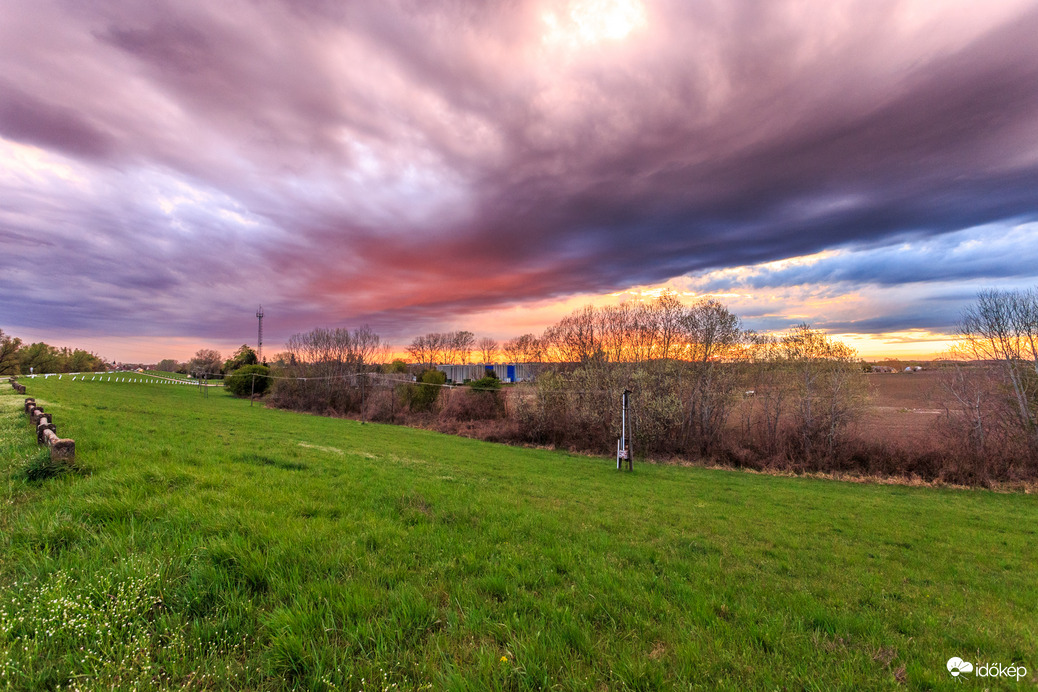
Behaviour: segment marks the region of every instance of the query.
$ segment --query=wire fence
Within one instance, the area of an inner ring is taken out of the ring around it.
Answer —
[[[37,379],[46,379],[53,378],[61,380],[66,378],[71,381],[158,384],[215,387],[221,387],[226,386],[221,382],[212,382],[196,379],[191,380],[167,377],[145,373],[121,373],[97,372],[77,373],[52,373],[23,375],[22,378]]]
[[[317,382],[343,381],[361,387],[361,378],[375,386],[391,386],[410,385],[420,387],[432,387],[450,390],[463,389],[470,391],[501,391],[501,386],[480,386],[470,383],[446,382],[448,383],[424,382],[412,376],[402,376],[385,373],[369,372],[361,372],[314,376],[292,376],[255,373],[249,373],[249,377],[266,379],[274,381]],[[205,378],[184,379],[158,375],[146,372],[142,373],[87,372],[89,373],[40,373],[23,376],[31,379],[68,378],[73,381],[184,385],[184,386],[226,387],[222,381],[215,382]],[[565,387],[566,393],[581,394],[615,394],[613,389],[593,389]],[[213,380],[222,380],[225,375],[214,375]]]

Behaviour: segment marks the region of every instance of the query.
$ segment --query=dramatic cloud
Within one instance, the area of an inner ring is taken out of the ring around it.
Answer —
[[[255,304],[265,304],[272,342],[313,326],[368,323],[395,337],[497,314],[515,315],[513,309],[669,282],[692,291],[752,295],[732,302],[750,323],[780,327],[800,318],[850,333],[948,329],[975,285],[1036,284],[1034,225],[1038,212],[1038,11],[1031,2],[694,2],[619,0],[496,3],[176,2],[13,1],[5,5],[0,37],[0,322],[5,329],[240,342],[252,334]],[[805,256],[815,258],[774,267],[772,262]]]

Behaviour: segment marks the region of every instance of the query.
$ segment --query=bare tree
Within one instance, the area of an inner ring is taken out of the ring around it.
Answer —
[[[681,335],[686,312],[684,306],[673,292],[667,291],[649,306],[651,311],[655,337],[652,357],[666,359],[676,356],[676,347]],[[721,305],[715,301],[709,301],[713,304]]]
[[[1033,453],[1038,451],[1038,346],[1038,291],[1005,291],[992,289],[980,291],[976,303],[964,309],[959,326],[960,340],[958,350],[972,360],[997,362],[1014,402],[1020,427],[1028,438]]]
[[[1038,375],[1038,288],[1032,288],[1018,294],[1014,301],[1014,318],[1025,345],[1023,349],[1025,356],[1030,358],[1032,370]]]
[[[611,362],[620,362],[628,358],[637,334],[634,328],[635,315],[641,307],[635,307],[630,303],[626,302],[616,306],[608,306],[596,311],[596,328],[601,340],[601,347],[606,359]]]
[[[364,366],[374,366],[384,364],[388,359],[391,348],[390,344],[381,339],[380,335],[373,331],[369,326],[366,325],[358,329],[352,330],[353,352],[358,363]]]
[[[481,362],[484,364],[493,364],[497,353],[500,347],[498,342],[490,336],[479,337],[476,343],[476,347],[480,355]]]
[[[745,367],[748,373],[746,383],[749,389],[744,391],[743,421],[745,434],[755,439],[766,454],[773,454],[778,450],[782,419],[790,392],[789,372],[782,354],[780,340],[773,335],[748,332],[744,335],[745,345]]]
[[[450,362],[450,338],[448,333],[443,333],[438,332],[426,334],[426,337],[430,348],[433,354],[433,363],[446,363]]]
[[[627,341],[628,347],[623,359],[635,363],[643,363],[652,359],[657,349],[659,323],[652,304],[641,303],[632,308],[628,316],[628,324],[627,329],[630,335]]]
[[[958,423],[957,427],[962,433],[969,451],[975,457],[982,455],[987,450],[991,434],[991,429],[995,424],[998,394],[996,385],[997,377],[992,376],[992,366],[983,364],[972,364],[968,362],[961,362],[941,370],[939,381],[940,388],[948,397],[945,401],[946,417],[949,421]]]
[[[468,363],[475,345],[475,337],[472,332],[462,330],[450,332],[432,332],[415,338],[406,350],[414,362],[421,364],[427,369],[431,369],[437,364],[448,364]]]
[[[467,364],[471,358],[471,353],[475,344],[475,337],[472,332],[461,330],[446,334],[449,354],[449,363]]]
[[[414,338],[406,350],[412,361],[426,369],[431,369],[435,363],[435,347],[428,335],[422,335]]]
[[[618,305],[598,308],[589,305],[574,312],[546,330],[542,339],[547,359],[555,362],[585,364],[591,361],[639,363],[655,359],[682,357],[680,341],[683,321],[688,309],[673,292],[666,292],[654,300],[645,303],[625,302]]]
[[[506,361],[513,364],[517,363],[521,357],[521,349],[518,336],[505,341],[502,346]]]
[[[285,344],[292,367],[300,367],[305,374],[300,376],[319,377],[330,377],[357,374],[385,361],[388,354],[388,345],[382,342],[381,337],[368,326],[351,330],[343,328],[330,329],[317,328],[307,333],[294,334]]]
[[[681,341],[691,370],[690,384],[688,388],[688,423],[687,434],[698,443],[701,453],[707,453],[718,441],[734,402],[735,378],[730,364],[740,343],[741,331],[738,318],[718,301],[708,299],[667,318],[674,321],[673,333],[666,336],[667,347],[657,349],[658,353],[669,353],[675,341]],[[673,310],[671,306],[665,306],[664,310]]]
[[[389,347],[368,325],[352,330],[341,328],[317,328],[309,332],[292,335],[286,343],[286,351],[278,356],[278,372],[288,377],[277,382],[272,398],[274,404],[282,407],[320,412],[329,411],[344,412],[362,410],[370,385],[372,374],[388,359]]]
[[[576,311],[545,330],[543,338],[546,353],[550,354],[550,358],[561,363],[576,363],[583,364],[594,359],[603,357],[604,353],[601,348],[601,335],[596,333],[596,309],[589,305]]]
[[[509,363],[516,364],[522,364],[534,362],[539,359],[541,348],[539,339],[532,334],[528,333],[509,340],[505,342],[503,348]]]
[[[844,430],[864,406],[867,395],[867,384],[862,370],[856,361],[854,350],[805,324],[801,324],[790,330],[781,341],[783,356],[791,369],[795,404],[793,412],[796,427],[804,452],[809,453],[817,449],[823,443],[826,456],[831,457]]]

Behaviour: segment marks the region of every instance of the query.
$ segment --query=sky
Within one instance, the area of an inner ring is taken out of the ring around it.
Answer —
[[[256,344],[256,308],[264,306],[264,352],[276,352],[290,335],[317,327],[371,327],[399,349],[419,333],[463,329],[501,339],[541,329],[580,305],[647,299],[668,289],[689,302],[711,296],[727,304],[749,328],[780,331],[804,321],[841,338],[867,357],[935,355],[946,348],[961,310],[984,288],[1015,289],[1038,284],[1038,3],[1009,1],[917,0],[602,0],[477,2],[288,0],[169,1],[5,0],[0,7],[0,329],[26,340],[81,347],[122,362],[189,358],[197,348]]]

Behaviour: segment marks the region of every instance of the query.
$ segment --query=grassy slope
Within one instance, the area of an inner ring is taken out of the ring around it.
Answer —
[[[951,656],[1038,668],[1035,500],[1032,496],[851,484],[674,467],[638,466],[635,474],[617,474],[609,461],[501,446],[414,430],[264,410],[215,390],[203,399],[195,387],[60,381],[28,380],[29,393],[55,414],[60,434],[74,439],[85,472],[29,485],[20,470],[37,451],[12,389],[0,394],[0,463],[7,481],[0,530],[0,684],[24,690],[71,683],[84,688],[373,689],[430,685],[432,689],[875,688],[955,688],[943,664]]]

